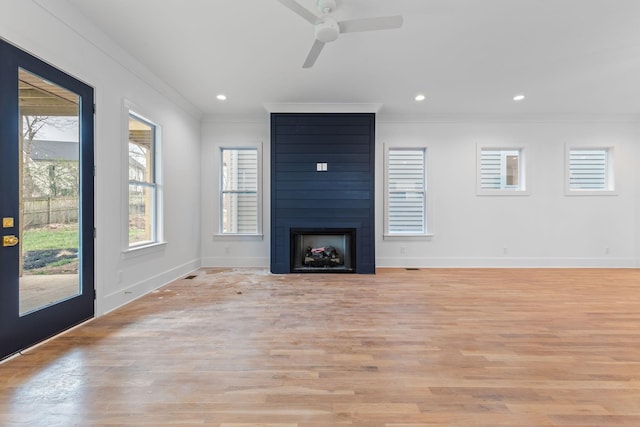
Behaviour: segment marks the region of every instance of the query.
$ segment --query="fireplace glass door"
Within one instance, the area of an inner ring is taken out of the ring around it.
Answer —
[[[297,229],[291,231],[291,272],[355,272],[355,247],[354,243],[355,233],[353,229],[323,229],[305,230]]]

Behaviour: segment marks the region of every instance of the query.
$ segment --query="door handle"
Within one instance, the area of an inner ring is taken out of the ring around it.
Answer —
[[[3,236],[2,243],[3,247],[8,247],[17,245],[19,243],[19,239],[16,236],[12,235],[5,235],[7,236]]]

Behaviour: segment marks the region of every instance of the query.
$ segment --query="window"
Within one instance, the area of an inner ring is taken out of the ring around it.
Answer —
[[[147,245],[158,242],[159,238],[158,215],[159,210],[158,179],[158,137],[159,131],[158,126],[134,113],[129,110],[128,121],[128,244],[129,248]]]
[[[567,153],[568,161],[568,175],[567,184],[569,193],[578,194],[601,194],[604,192],[611,192],[614,190],[613,169],[613,149],[609,148],[569,148]]]
[[[525,190],[524,160],[523,150],[518,148],[502,149],[504,148],[479,148],[479,159],[478,194],[513,194],[519,191],[521,195]]]
[[[426,214],[426,148],[390,148],[387,152],[386,187],[387,191],[386,210],[386,235],[427,235]]]
[[[259,217],[260,207],[258,190],[259,186],[259,152],[257,148],[250,147],[246,148],[221,148],[221,155],[220,179],[221,187],[220,202],[221,200],[220,227],[221,234],[248,234],[252,235],[259,234]]]

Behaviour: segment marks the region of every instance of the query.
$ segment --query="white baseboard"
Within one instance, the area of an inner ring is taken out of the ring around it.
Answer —
[[[575,257],[553,258],[502,257],[498,258],[470,257],[450,257],[410,258],[404,257],[400,258],[390,257],[388,258],[377,258],[375,267],[386,268],[427,268],[431,267],[452,268],[637,268],[637,261],[633,258],[619,258],[615,257],[597,258],[586,258]]]
[[[203,258],[201,263],[202,267],[234,267],[241,268],[239,267],[258,268],[270,268],[270,257],[209,257],[207,258]]]
[[[159,288],[196,270],[201,266],[200,260],[193,260],[150,277],[98,299],[96,310],[96,316],[101,316],[145,295],[154,290]]]

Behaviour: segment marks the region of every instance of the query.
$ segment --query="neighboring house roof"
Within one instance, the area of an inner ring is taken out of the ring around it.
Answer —
[[[135,169],[144,170],[145,168],[145,166],[143,164],[132,157],[130,155],[129,160],[129,166],[135,168]]]
[[[48,160],[53,161],[57,160],[70,161],[79,161],[79,151],[78,142],[71,141],[32,140],[31,160],[40,161]]]

